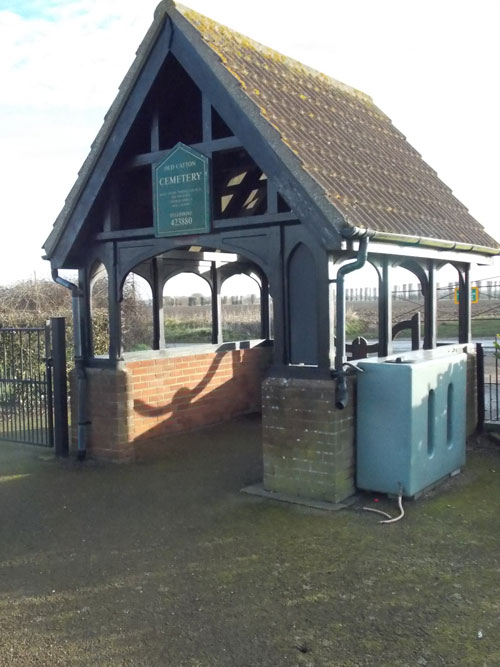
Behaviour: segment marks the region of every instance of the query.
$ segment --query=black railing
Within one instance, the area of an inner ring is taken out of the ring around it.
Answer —
[[[500,421],[500,403],[499,401],[500,393],[499,380],[500,371],[499,364],[500,360],[496,355],[497,351],[492,348],[484,348],[484,403],[485,421]]]
[[[417,311],[409,320],[401,321],[392,327],[392,341],[403,331],[409,330],[411,334],[411,350],[418,350],[420,346],[421,328],[421,314]],[[367,358],[369,354],[376,354],[379,350],[379,342],[370,343],[363,337],[357,337],[351,343],[346,345],[346,351],[350,356],[350,360],[355,360]]]
[[[52,374],[50,358],[50,327],[33,327],[31,328],[0,328],[0,440],[5,440],[47,446],[53,446],[54,432],[52,396]]]

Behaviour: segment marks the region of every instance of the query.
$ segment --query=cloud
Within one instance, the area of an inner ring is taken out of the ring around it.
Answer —
[[[137,47],[152,19],[155,2],[128,3],[115,1],[79,0],[68,2],[45,1],[13,2],[10,8],[0,10],[0,77],[3,93],[0,105],[0,143],[2,150],[0,177],[2,196],[0,203],[0,225],[2,236],[0,247],[0,283],[8,282],[31,274],[34,268],[39,273],[48,273],[48,263],[41,261],[41,246],[72,185],[102,122],[105,113],[117,92],[118,86],[132,60]]]
[[[25,105],[35,110],[60,106],[68,109],[98,107],[111,102],[128,63],[132,61],[135,49],[152,18],[153,2],[142,2],[140,12],[135,4],[114,1],[100,2],[93,0],[76,0],[72,2],[53,2],[42,11],[35,11],[41,3],[21,3],[19,10],[0,11],[0,30],[2,37],[0,48],[0,77],[9,94],[4,104],[8,106]],[[33,11],[26,11],[27,4],[31,6]],[[149,4],[151,11],[146,11]]]
[[[399,0],[309,1],[306,14],[302,3],[291,0],[254,0],[250,5],[230,0],[185,0],[187,5],[370,94],[476,216],[493,234],[497,225],[497,157],[500,152],[500,138],[496,116],[500,96],[496,84],[500,56],[494,11],[497,3],[491,0],[476,0],[473,6],[468,0],[425,0],[403,3]],[[0,283],[29,273],[41,254],[40,247],[47,236],[121,82],[150,23],[158,0],[16,0],[0,2],[0,80],[3,84],[0,105],[1,184],[0,217],[2,240],[0,247]]]

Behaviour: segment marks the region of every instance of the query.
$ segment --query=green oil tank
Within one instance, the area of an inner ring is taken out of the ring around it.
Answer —
[[[467,354],[455,352],[456,348],[414,352],[381,359],[369,359],[357,363],[362,372],[358,374],[357,419],[357,486],[361,489],[397,495],[401,488],[405,497],[412,497],[462,467],[465,462],[466,370]]]

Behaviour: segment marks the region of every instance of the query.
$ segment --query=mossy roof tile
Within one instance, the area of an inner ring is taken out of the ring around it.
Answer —
[[[304,173],[306,183],[316,184],[316,193],[309,195],[317,201],[318,193],[324,194],[324,207],[333,206],[349,225],[391,234],[425,237],[497,249],[498,244],[469,213],[463,205],[368,95],[314,70],[170,0],[162,0],[155,13],[155,19],[137,52],[137,57],[121,85],[119,93],[112,106],[45,245],[48,256],[52,255],[83,192],[104,147],[112,135],[114,126],[141,70],[147,60],[167,15],[171,15],[176,31],[183,17],[194,30],[195,41],[199,42],[199,50],[210,49],[213,61],[231,75],[255,113],[263,131],[266,123],[277,132],[282,144],[290,150],[285,154],[295,173]]]
[[[303,168],[322,188],[326,196],[352,225],[390,233],[429,237],[493,247],[498,246],[425,161],[368,95],[316,71],[183,6],[175,6],[198,31],[207,45],[219,56],[224,67],[235,76],[247,96],[257,105],[263,118],[272,124],[301,163]]]

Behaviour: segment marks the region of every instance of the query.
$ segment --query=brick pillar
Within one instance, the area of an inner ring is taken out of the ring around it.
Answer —
[[[130,375],[123,369],[109,369],[87,368],[88,394],[88,412],[91,422],[88,441],[88,454],[92,457],[119,462],[125,462],[133,460],[134,456],[133,437],[133,404]],[[72,391],[72,447],[76,448],[76,419],[77,389],[73,372],[71,381]]]
[[[335,407],[335,384],[333,380],[311,380],[280,378],[268,378],[262,385],[263,422],[264,488],[268,491],[287,495],[331,502],[339,502],[354,494],[355,397],[355,378],[348,378],[349,402],[347,409],[339,410]]]

